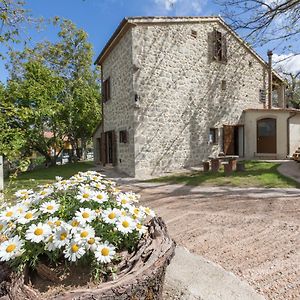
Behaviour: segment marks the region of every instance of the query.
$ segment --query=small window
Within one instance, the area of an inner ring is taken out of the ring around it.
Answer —
[[[222,90],[226,90],[226,83],[227,85],[226,80],[222,80],[221,84],[221,88]]]
[[[213,144],[217,144],[218,142],[218,128],[210,128],[209,135],[209,143]]]
[[[223,62],[227,62],[227,43],[225,35],[220,32],[216,30],[214,30],[213,33],[213,59],[216,61]]]
[[[119,142],[122,143],[127,143],[128,141],[128,134],[126,130],[123,130],[119,132]]]
[[[267,102],[266,101],[266,89],[260,89],[259,92],[259,101],[263,103]]]
[[[102,84],[102,92],[103,102],[105,102],[109,100],[110,100],[111,96],[110,90],[111,92],[110,83],[110,78],[107,78]]]
[[[191,35],[193,38],[197,38],[197,31],[193,30],[191,30]]]

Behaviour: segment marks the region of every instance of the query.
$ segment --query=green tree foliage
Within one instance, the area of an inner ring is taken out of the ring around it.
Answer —
[[[26,151],[32,150],[37,151],[50,161],[49,153],[51,148],[62,149],[63,139],[67,138],[80,157],[79,147],[85,149],[85,143],[91,136],[93,131],[100,119],[100,84],[97,70],[92,69],[92,46],[87,40],[87,35],[83,30],[79,29],[70,21],[56,18],[54,22],[59,24],[58,42],[54,43],[47,41],[36,45],[33,49],[25,48],[23,52],[10,52],[11,62],[8,67],[10,74],[10,78],[8,86],[10,101],[18,108],[24,107],[31,110],[29,116],[21,122],[15,122],[14,125],[26,132]],[[46,130],[53,132],[53,138],[45,139],[43,134]],[[54,157],[51,163],[56,163]]]

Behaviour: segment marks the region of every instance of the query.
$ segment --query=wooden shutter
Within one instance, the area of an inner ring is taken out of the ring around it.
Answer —
[[[227,42],[226,37],[223,33],[221,37],[222,49],[222,60],[223,62],[227,62]]]
[[[112,162],[113,166],[116,166],[117,164],[117,136],[115,131],[112,131]]]
[[[110,77],[106,80],[107,84],[107,88],[106,86],[107,94],[107,100],[110,100],[111,98],[111,92],[110,81]]]
[[[107,161],[106,160],[107,156],[106,151],[106,135],[103,131],[101,134],[101,138],[100,142],[101,144],[100,148],[101,147],[100,151],[101,153],[100,158],[101,156],[101,163],[102,163],[104,167]]]
[[[234,126],[226,125],[224,125],[223,128],[223,134],[224,154],[227,155],[233,155],[234,153]]]
[[[217,44],[218,34],[217,30],[213,30],[212,37],[212,54],[213,60],[218,60],[218,49]]]

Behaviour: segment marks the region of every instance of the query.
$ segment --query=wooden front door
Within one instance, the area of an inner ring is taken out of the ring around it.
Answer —
[[[257,153],[276,153],[276,119],[270,118],[266,118],[257,121]]]
[[[223,144],[224,154],[227,155],[234,155],[235,153],[235,143],[234,139],[235,133],[235,126],[231,125],[223,125]]]
[[[106,163],[110,164],[117,165],[117,142],[116,135],[115,131],[108,131],[101,134],[101,161],[103,165],[108,164]]]

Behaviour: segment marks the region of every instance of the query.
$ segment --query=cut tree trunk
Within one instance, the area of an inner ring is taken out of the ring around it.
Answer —
[[[166,268],[174,255],[175,243],[169,236],[165,225],[161,218],[153,218],[149,225],[149,232],[139,243],[135,252],[125,259],[118,265],[119,272],[116,280],[102,283],[94,288],[80,287],[46,298],[53,300],[71,300],[75,299],[86,300],[99,299],[106,300],[110,299],[119,300],[123,300],[127,299],[134,300],[156,300],[161,299]],[[25,284],[26,280],[26,275],[24,274],[17,276],[8,268],[5,263],[0,266],[0,300],[9,299],[20,300],[24,300],[28,299],[32,300],[43,299],[43,295],[39,294],[37,291]]]

